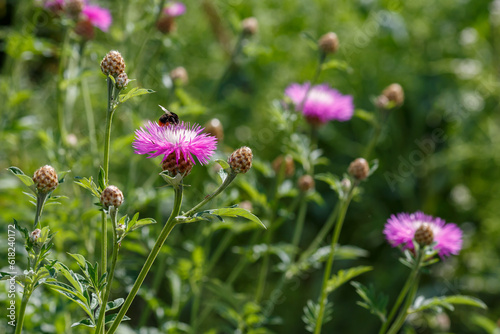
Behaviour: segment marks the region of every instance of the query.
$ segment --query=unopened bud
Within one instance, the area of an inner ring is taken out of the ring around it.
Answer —
[[[205,124],[205,128],[204,132],[212,135],[216,137],[219,143],[223,140],[224,136],[224,132],[222,124],[219,119],[215,118],[213,118]]]
[[[124,198],[123,194],[119,188],[115,186],[111,185],[110,184],[101,194],[100,201],[104,208],[108,208],[113,205],[116,209],[117,208],[123,204]]]
[[[298,179],[298,186],[301,191],[306,192],[312,189],[314,189],[315,183],[315,182],[312,176],[307,174],[302,176]]]
[[[102,60],[100,65],[102,73],[106,75],[111,75],[116,78],[119,75],[124,72],[126,66],[123,58],[120,53],[121,52],[115,51],[110,51]]]
[[[415,232],[414,237],[415,240],[419,245],[424,246],[432,244],[434,240],[434,234],[432,229],[430,225],[425,223],[423,223],[423,224],[419,226]]]
[[[64,3],[64,8],[69,17],[76,18],[77,18],[82,11],[85,5],[85,4],[84,0],[67,0],[65,4]]]
[[[248,36],[255,35],[258,31],[258,22],[256,18],[254,17],[250,17],[245,19],[242,21],[242,30],[245,35],[250,35]]]
[[[170,72],[170,76],[173,82],[175,83],[179,83],[183,85],[188,83],[188,74],[185,68],[183,67],[177,67]]]
[[[284,157],[280,155],[272,162],[272,167],[276,174],[279,174],[283,164],[285,164],[285,175],[286,177],[290,177],[294,175],[295,171],[295,166],[293,158],[291,155],[287,155]]]
[[[339,45],[339,41],[337,35],[333,32],[329,32],[321,37],[318,42],[318,45],[321,50],[326,54],[331,53],[335,53],[338,49]]]
[[[228,158],[228,162],[233,172],[238,173],[245,173],[251,168],[252,164],[253,157],[252,150],[245,146],[243,146],[232,153]]]
[[[90,20],[83,18],[81,18],[76,24],[74,30],[76,34],[80,36],[84,39],[88,41],[94,39],[95,37],[95,33],[94,28]]]
[[[351,163],[348,168],[348,173],[356,179],[359,180],[363,180],[367,178],[369,174],[369,166],[367,161],[363,158],[358,158],[351,162]]]
[[[34,172],[33,181],[38,191],[43,193],[47,193],[56,189],[59,184],[57,174],[55,170],[52,166],[46,165]]]
[[[175,21],[175,17],[172,16],[162,15],[158,20],[156,24],[158,30],[164,34],[168,34],[174,32],[177,28],[176,22]]]
[[[117,76],[116,79],[116,88],[118,89],[122,89],[126,88],[126,87],[130,81],[128,78],[127,74],[124,72],[123,72]]]
[[[377,106],[382,108],[386,108],[392,102],[393,107],[401,106],[404,101],[404,91],[401,85],[397,84],[398,83],[393,83],[384,89],[381,96],[377,100]]]
[[[29,237],[30,241],[34,244],[37,242],[41,235],[41,231],[40,229],[36,229],[30,233]]]
[[[169,171],[170,176],[174,177],[179,174],[186,176],[190,173],[193,165],[192,161],[188,158],[186,159],[181,151],[178,161],[176,156],[176,152],[171,152],[162,163],[162,171]]]

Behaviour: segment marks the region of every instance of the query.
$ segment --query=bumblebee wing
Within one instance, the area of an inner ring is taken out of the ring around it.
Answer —
[[[171,112],[167,110],[167,109],[160,105],[158,105],[166,114],[170,115],[171,113]]]

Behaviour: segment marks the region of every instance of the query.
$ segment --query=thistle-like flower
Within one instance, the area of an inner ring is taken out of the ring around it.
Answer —
[[[316,125],[321,125],[331,120],[344,121],[350,120],[354,112],[353,98],[349,95],[343,95],[336,90],[331,88],[326,84],[317,85],[310,88],[310,83],[301,84],[294,83],[286,88],[285,93],[292,101],[298,111],[301,111],[309,122]]]
[[[57,174],[54,168],[50,165],[46,165],[36,170],[33,177],[33,181],[38,191],[42,193],[47,193],[56,189],[59,183]]]
[[[433,217],[425,214],[419,211],[411,214],[405,213],[400,213],[392,216],[388,219],[383,232],[391,246],[396,247],[401,246],[405,249],[414,249],[413,239],[419,239],[416,241],[427,245],[432,237],[435,244],[434,249],[438,251],[439,256],[443,258],[452,254],[457,255],[462,247],[462,230],[453,223],[447,223],[442,219],[438,217]],[[432,234],[424,231],[427,229],[432,230]],[[423,229],[421,225],[426,225]]]
[[[112,22],[112,18],[111,14],[109,10],[96,5],[86,5],[81,12],[83,17],[87,19],[92,25],[92,26],[96,27],[105,32],[107,32]]]
[[[160,126],[158,123],[149,121],[146,126],[135,131],[135,138],[133,145],[136,154],[149,154],[148,158],[151,158],[163,155],[162,163],[164,163],[171,154],[175,152],[175,161],[178,166],[182,155],[184,160],[188,160],[195,164],[194,155],[202,165],[208,163],[216,148],[217,144],[217,138],[201,132],[205,129],[196,124],[192,125],[182,122],[177,125]]]

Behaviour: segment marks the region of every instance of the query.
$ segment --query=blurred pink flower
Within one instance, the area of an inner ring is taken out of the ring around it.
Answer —
[[[286,88],[285,93],[291,99],[298,111],[301,111],[308,120],[314,123],[323,124],[331,120],[344,121],[351,119],[354,111],[353,98],[349,95],[343,95],[335,89],[330,88],[327,84],[315,85],[309,91],[310,83],[301,84],[294,83]],[[308,98],[304,100],[309,89]]]
[[[450,256],[452,254],[457,255],[462,247],[462,230],[453,223],[446,223],[443,219],[427,215],[419,211],[411,214],[403,213],[393,215],[388,219],[383,232],[391,246],[396,247],[401,246],[405,249],[414,249],[413,240],[416,230],[423,224],[428,224],[431,228],[433,232],[435,245],[434,247],[438,252],[440,257]]]
[[[94,26],[107,33],[112,22],[112,18],[111,14],[109,10],[96,5],[86,5],[82,11],[83,16],[87,18],[91,23]]]
[[[186,10],[186,6],[183,3],[179,2],[169,2],[163,10],[163,13],[168,16],[174,17],[179,16],[184,14]]]

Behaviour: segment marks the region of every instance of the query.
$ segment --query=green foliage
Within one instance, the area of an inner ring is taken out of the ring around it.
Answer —
[[[351,285],[355,287],[357,293],[363,301],[358,301],[357,304],[362,307],[368,310],[373,314],[379,318],[382,323],[386,321],[386,310],[388,301],[388,297],[384,295],[377,295],[373,285],[367,287],[362,284],[358,282],[351,282]]]

